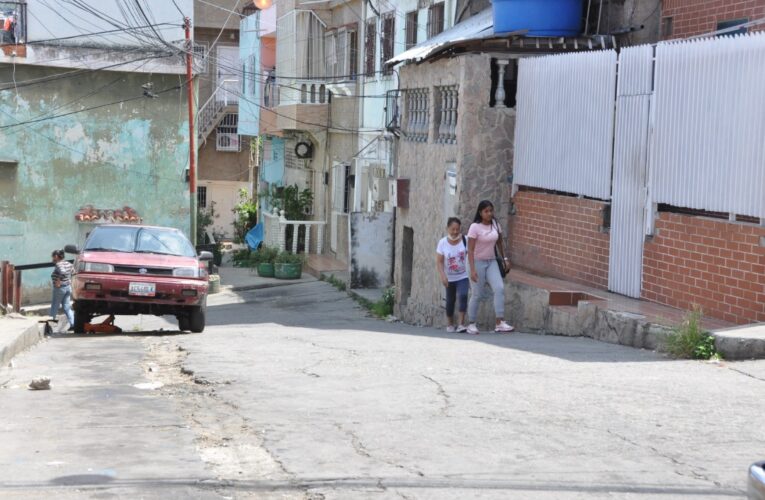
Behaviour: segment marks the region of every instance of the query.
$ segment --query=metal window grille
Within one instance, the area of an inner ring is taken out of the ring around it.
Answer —
[[[257,67],[258,58],[255,54],[250,57],[250,64],[249,73],[247,73],[247,77],[249,80],[250,94],[254,96],[256,93],[257,87],[259,84],[257,76],[260,68]]]
[[[224,116],[217,128],[216,133],[216,150],[224,152],[237,152],[241,151],[241,141],[238,132],[238,113],[229,113]]]
[[[207,208],[207,186],[197,186],[197,202],[198,208]]]
[[[393,71],[391,67],[386,67],[385,62],[392,58],[394,54],[395,24],[395,12],[391,11],[382,15],[381,20],[381,32],[380,49],[381,61],[380,65],[383,75],[391,75]]]
[[[7,45],[22,44],[26,43],[26,32],[27,25],[26,21],[27,5],[25,2],[0,2],[0,45]]]
[[[347,74],[349,79],[355,80],[358,73],[358,32],[355,26],[348,29],[348,55]]]
[[[388,130],[398,129],[400,126],[399,91],[397,90],[386,91],[386,106],[385,110],[386,118],[385,123]]]
[[[365,43],[365,75],[368,77],[374,77],[375,73],[376,32],[376,18],[371,18],[366,22]]]
[[[406,24],[405,28],[406,44],[406,48],[407,50],[417,44],[417,35],[418,27],[417,23],[418,19],[418,11],[415,10],[406,14]]]
[[[208,60],[209,44],[206,42],[195,42],[193,45],[193,68],[195,73],[200,74],[206,74],[208,71]]]
[[[444,27],[444,3],[440,2],[430,6],[428,10],[428,24],[427,26],[428,38],[432,38],[442,32]]]

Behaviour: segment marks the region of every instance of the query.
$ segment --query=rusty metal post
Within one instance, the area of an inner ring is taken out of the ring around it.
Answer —
[[[13,291],[13,304],[14,312],[19,313],[21,309],[21,275],[22,271],[16,271],[14,268],[13,275],[14,286]]]
[[[8,279],[9,281],[7,266],[9,265],[9,261],[4,260],[0,262],[0,305],[7,308],[9,298],[8,295]]]

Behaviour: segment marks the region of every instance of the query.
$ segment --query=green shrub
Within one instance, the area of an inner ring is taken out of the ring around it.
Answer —
[[[295,254],[285,251],[281,251],[283,252],[279,252],[274,261],[274,263],[279,264],[303,264],[305,260],[303,254]]]
[[[261,246],[257,251],[251,253],[249,259],[249,264],[251,267],[255,267],[260,264],[265,263],[269,263],[273,264],[279,252],[277,248],[265,246]]]
[[[714,337],[702,328],[701,323],[702,311],[698,308],[694,308],[694,310],[688,313],[684,321],[670,333],[665,342],[665,350],[674,357],[686,359],[708,359],[720,357],[716,350],[714,343]]]
[[[232,257],[232,262],[234,267],[247,267],[250,257],[250,253],[251,253],[249,249],[243,249],[241,250],[237,250],[233,252]]]

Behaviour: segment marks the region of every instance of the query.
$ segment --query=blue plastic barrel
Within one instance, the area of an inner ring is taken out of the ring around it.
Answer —
[[[498,34],[521,30],[528,30],[527,36],[574,36],[580,34],[583,16],[582,0],[493,0],[494,31]]]

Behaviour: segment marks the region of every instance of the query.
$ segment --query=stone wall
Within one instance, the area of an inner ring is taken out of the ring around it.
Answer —
[[[506,227],[510,189],[509,178],[512,169],[514,110],[490,108],[490,58],[485,55],[468,55],[450,59],[443,59],[424,65],[409,65],[401,69],[401,89],[426,88],[430,90],[430,130],[427,142],[414,142],[401,138],[398,144],[397,177],[410,179],[409,208],[398,208],[396,223],[395,282],[397,286],[397,314],[406,321],[419,324],[443,324],[445,320],[442,304],[443,291],[435,265],[435,249],[438,241],[445,233],[445,224],[448,217],[456,215],[463,220],[463,232],[467,232],[478,202],[484,198],[494,201],[501,224]],[[435,144],[436,116],[435,87],[459,85],[459,97],[456,144]],[[411,228],[413,235],[411,290],[402,290],[402,273],[405,268],[403,241],[405,228]],[[456,172],[456,190],[451,201],[447,188],[447,170]]]

